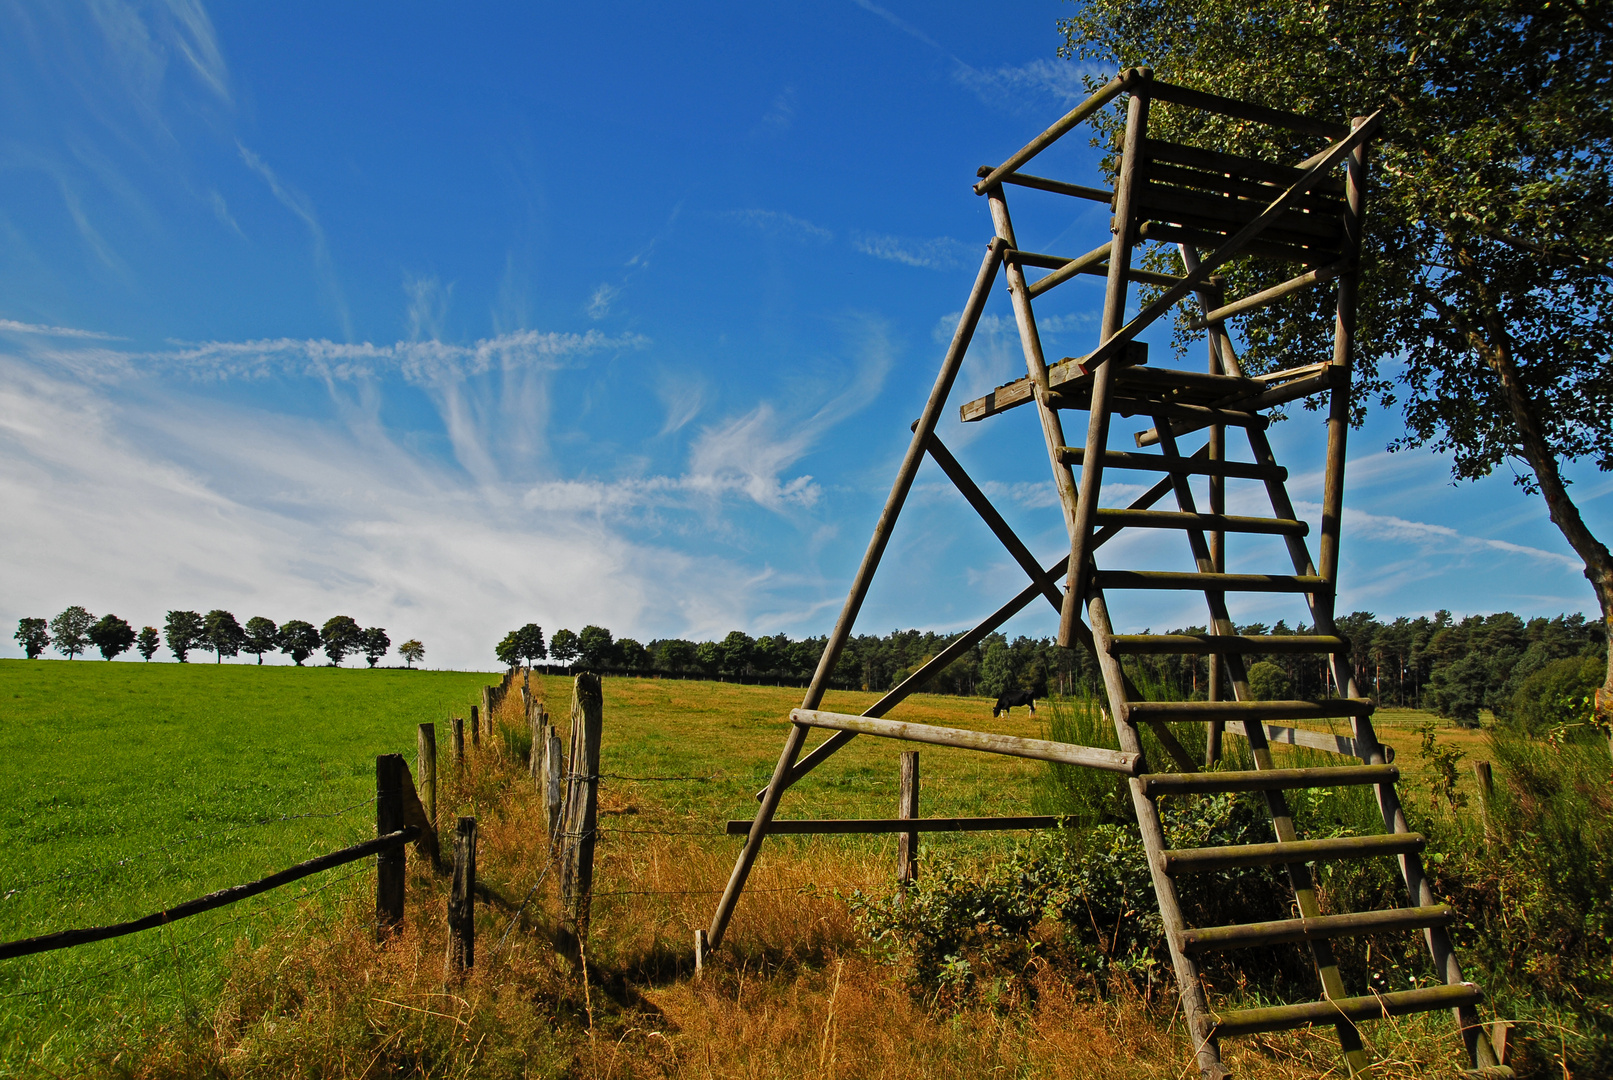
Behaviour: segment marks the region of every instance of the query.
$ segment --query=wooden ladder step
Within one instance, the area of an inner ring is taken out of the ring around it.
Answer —
[[[1102,570],[1095,572],[1099,588],[1110,589],[1230,592],[1328,593],[1331,588],[1326,578],[1315,575],[1268,575],[1157,571]]]
[[[1423,850],[1426,839],[1419,833],[1404,833],[1331,838],[1235,846],[1166,850],[1161,852],[1160,866],[1166,874],[1173,876],[1235,868],[1405,854]]]
[[[1349,651],[1350,643],[1342,637],[1322,635],[1278,635],[1274,636],[1187,634],[1166,635],[1117,635],[1111,638],[1111,652],[1117,655],[1158,654],[1184,654],[1188,655],[1341,653]]]
[[[1094,520],[1097,525],[1123,527],[1185,529],[1212,532],[1303,536],[1309,533],[1309,523],[1299,520],[1215,514],[1109,508],[1096,508]]]
[[[1483,992],[1477,985],[1465,982],[1375,995],[1235,1011],[1221,1014],[1216,1021],[1212,1037],[1224,1037],[1290,1029],[1309,1025],[1334,1023],[1341,1019],[1357,1022],[1412,1013],[1475,1005],[1483,1001]]]
[[[1167,773],[1147,774],[1137,778],[1143,794],[1150,797],[1185,794],[1206,794],[1310,788],[1388,784],[1396,782],[1400,776],[1398,767],[1389,765],[1348,766],[1185,773]]]
[[[1397,930],[1447,926],[1454,920],[1454,911],[1447,905],[1428,906],[1292,919],[1183,930],[1179,939],[1179,947],[1190,955],[1213,951],[1291,944]]]
[[[1105,468],[1166,472],[1185,475],[1198,475],[1282,482],[1288,480],[1288,471],[1282,466],[1271,466],[1247,462],[1188,458],[1167,459],[1164,455],[1118,451],[1106,451],[1102,457]],[[1086,451],[1080,447],[1061,447],[1058,452],[1060,462],[1069,465],[1083,465]]]
[[[1182,721],[1299,720],[1341,718],[1372,715],[1374,703],[1368,698],[1335,698],[1317,702],[1303,700],[1154,702],[1142,701],[1129,703],[1127,710],[1131,722]]]

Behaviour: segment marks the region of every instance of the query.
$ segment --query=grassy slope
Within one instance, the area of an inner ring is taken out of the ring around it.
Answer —
[[[368,805],[341,816],[256,824],[285,815],[333,812],[371,796],[374,753],[412,750],[413,724],[464,710],[488,675],[275,668],[0,661],[0,700],[10,704],[0,735],[0,814],[0,938],[125,918],[256,876],[371,833]],[[642,970],[647,958],[687,949],[691,928],[705,923],[740,841],[720,835],[722,820],[752,813],[751,793],[770,775],[798,690],[695,682],[607,679],[603,773],[601,842],[594,929],[602,960]],[[308,890],[335,883],[320,899],[351,901],[332,933],[364,917],[368,863],[255,900],[157,932],[0,965],[0,996],[61,987],[38,996],[0,997],[0,1073],[24,1062],[61,1066],[181,1015],[206,1025],[226,970],[232,943],[262,941],[275,922],[309,913],[294,902]],[[771,840],[730,935],[739,951],[791,949],[807,916],[836,941],[850,931],[832,890],[889,883],[895,842],[889,837],[800,838]],[[922,784],[925,815],[1034,813],[1039,764],[925,746]],[[787,795],[782,817],[889,816],[895,812],[897,743],[862,737]],[[494,792],[468,783],[455,798],[446,791],[438,819],[474,812],[487,830],[481,874],[505,895],[522,895],[536,874],[529,810],[483,797]],[[1042,725],[1022,713],[994,722],[984,700],[920,695],[900,707],[899,718],[1027,735],[1042,734]],[[1011,836],[926,836],[925,853],[984,854]],[[549,676],[539,688],[553,712],[565,713],[570,680]],[[426,909],[441,887],[415,882],[421,934],[438,933]],[[858,713],[878,695],[837,692],[824,707]],[[661,1003],[673,1014],[694,1005],[671,987]],[[6,895],[22,884],[70,873],[80,875]],[[485,910],[486,932],[502,931],[506,918]],[[162,848],[117,867],[117,859]],[[1415,758],[1415,737],[1401,752]],[[710,778],[662,782],[661,776]]]
[[[0,939],[128,919],[271,871],[373,834],[373,814],[366,804],[337,817],[276,821],[286,815],[327,814],[373,797],[375,754],[413,750],[414,726],[473,700],[488,677],[476,674],[315,668],[0,660]],[[43,1045],[46,1059],[71,1060],[74,1050],[107,1024],[138,1024],[207,998],[231,941],[272,921],[288,896],[323,884],[317,879],[158,931],[0,964],[0,1023],[0,1073]]]

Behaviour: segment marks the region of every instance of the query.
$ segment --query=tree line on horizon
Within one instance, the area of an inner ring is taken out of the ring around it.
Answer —
[[[1337,620],[1338,631],[1349,641],[1357,689],[1380,705],[1423,709],[1475,726],[1483,709],[1503,721],[1537,733],[1572,723],[1589,723],[1606,660],[1607,638],[1599,622],[1578,613],[1524,620],[1510,611],[1460,618],[1443,609],[1433,615],[1382,621],[1370,612],[1354,612]],[[720,640],[655,639],[645,644],[591,624],[580,631],[557,630],[547,644],[540,626],[530,623],[506,635],[494,649],[499,662],[510,666],[549,659],[561,667],[612,673],[800,682],[814,673],[827,640],[822,636],[793,639],[783,633],[754,637],[736,629]],[[1086,650],[1061,650],[1052,638],[1008,637],[996,632],[931,676],[923,689],[932,693],[996,696],[1008,690],[1100,697],[1103,683],[1095,658]],[[831,677],[831,687],[882,692],[894,688],[959,636],[915,629],[849,638]],[[1324,657],[1317,655],[1247,655],[1251,690],[1260,699],[1320,699],[1331,694]],[[1124,658],[1127,671],[1151,698],[1187,700],[1208,696],[1208,657],[1162,654]],[[1307,625],[1251,623],[1237,627],[1238,634],[1283,636],[1311,634]],[[1173,634],[1203,634],[1206,627],[1191,626],[1168,631]]]
[[[339,666],[346,656],[362,655],[372,669],[393,645],[383,627],[364,627],[347,615],[331,617],[320,628],[304,620],[291,620],[279,625],[264,616],[250,617],[243,626],[231,612],[217,608],[204,615],[194,611],[176,610],[167,612],[162,631],[148,625],[138,631],[126,620],[110,613],[98,619],[81,606],[73,604],[51,619],[22,617],[14,636],[30,660],[39,658],[50,647],[71,660],[95,647],[105,660],[111,660],[133,648],[149,663],[164,643],[179,663],[187,663],[190,651],[214,651],[216,663],[243,653],[256,656],[261,666],[264,653],[282,651],[298,666],[317,651],[323,650],[332,666]],[[424,646],[413,638],[397,647],[409,667],[424,657]]]

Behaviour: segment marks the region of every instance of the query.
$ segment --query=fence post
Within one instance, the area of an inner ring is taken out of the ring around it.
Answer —
[[[471,733],[472,746],[479,746],[481,739],[481,725],[479,715],[478,706],[472,705],[470,709],[469,725]]]
[[[474,966],[475,930],[474,908],[477,846],[477,826],[475,817],[459,817],[454,844],[454,861],[451,893],[448,902],[448,922],[449,930],[444,976],[445,982],[453,982],[463,977],[466,971]]]
[[[376,906],[376,936],[382,941],[402,923],[404,909],[405,855],[404,845],[397,845],[377,853]],[[387,754],[376,757],[376,813],[377,837],[404,829],[403,780],[407,767],[402,754]]]
[[[1492,765],[1487,761],[1475,761],[1473,766],[1478,788],[1481,815],[1486,841],[1494,839],[1494,831],[1492,813],[1492,804],[1494,792]]]
[[[543,793],[545,813],[545,823],[551,851],[558,851],[563,821],[564,784],[565,762],[563,745],[559,734],[550,726],[547,730],[543,762]]]
[[[452,731],[451,742],[451,752],[456,770],[462,770],[465,756],[465,727],[464,718],[454,716],[451,720]]]
[[[437,774],[437,758],[434,723],[422,723],[417,727],[417,762],[420,779],[419,792],[426,817],[434,831],[437,823],[436,802]]]
[[[898,816],[902,819],[913,819],[919,817],[919,751],[904,751],[900,757],[900,783]],[[898,834],[897,867],[897,880],[904,887],[916,879],[919,848],[919,835],[916,831]]]
[[[531,748],[529,754],[529,775],[533,780],[541,798],[543,791],[545,774],[543,770],[543,763],[547,740],[547,718],[541,706],[536,709],[529,709],[527,715],[531,740]]]
[[[579,946],[588,936],[597,814],[597,792],[602,726],[602,695],[599,675],[584,673],[575,677],[571,724],[571,748],[569,754],[561,854],[562,946]]]
[[[489,736],[492,730],[493,716],[498,698],[502,696],[497,688],[490,686],[482,686],[482,705],[483,723],[486,727]]]

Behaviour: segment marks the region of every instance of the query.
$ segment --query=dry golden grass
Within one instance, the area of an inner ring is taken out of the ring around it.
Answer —
[[[606,683],[605,773],[718,777],[708,781],[605,780],[591,933],[583,966],[558,957],[552,943],[559,912],[540,807],[515,747],[525,723],[516,691],[496,716],[511,733],[484,743],[458,775],[443,756],[438,814],[446,836],[457,813],[478,817],[480,877],[490,894],[477,908],[477,966],[463,981],[444,983],[446,881],[411,855],[405,926],[384,944],[374,941],[369,876],[359,875],[340,910],[286,927],[256,948],[241,948],[221,999],[209,1014],[153,1032],[101,1060],[97,1072],[134,1077],[384,1077],[771,1078],[1190,1077],[1192,1052],[1171,992],[1100,994],[1090,980],[1035,963],[1032,1000],[954,1011],[933,1009],[869,948],[842,897],[854,889],[887,890],[893,873],[893,839],[808,838],[769,842],[718,958],[702,975],[692,971],[692,933],[708,921],[740,841],[718,835],[720,819],[751,807],[750,788],[769,772],[795,691],[612,679]],[[927,812],[1023,812],[1030,788],[1027,762],[924,749]],[[893,811],[895,746],[863,738],[792,796],[789,817]],[[1331,1032],[1303,1032],[1232,1043],[1224,1049],[1237,1075],[1278,1080],[1336,1074],[1342,1067]],[[1383,1078],[1442,1076],[1457,1056],[1445,1017],[1373,1028]],[[937,697],[909,711],[940,722],[1032,734],[1038,729],[1027,717],[992,723],[982,702]],[[565,730],[570,692],[561,679],[544,679],[552,716]],[[860,711],[874,695],[842,695],[828,706]],[[979,839],[953,852],[989,856]]]

